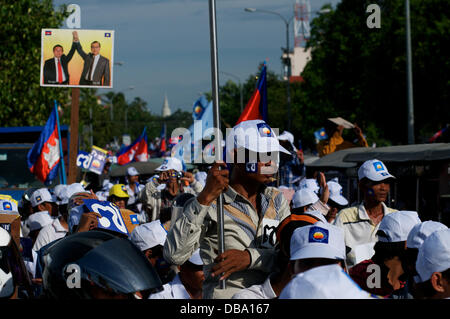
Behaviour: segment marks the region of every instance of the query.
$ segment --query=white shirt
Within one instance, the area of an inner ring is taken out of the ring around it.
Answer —
[[[86,76],[86,79],[92,81],[93,79],[92,80],[97,64],[100,57],[100,54],[96,54],[98,55],[94,56],[94,60],[92,68],[92,72],[91,73],[92,75],[90,79],[89,78],[89,69],[87,74]]]
[[[164,285],[163,286],[163,291],[149,295],[149,299],[191,299],[190,295],[189,294],[182,283],[180,279],[179,274],[177,274],[172,281]]]
[[[276,293],[274,292],[270,282],[270,276],[268,276],[268,277],[264,282],[263,284],[257,285],[253,285],[248,288],[243,289],[232,296],[232,299],[273,299],[277,297]]]
[[[135,186],[135,191],[132,190],[129,184],[126,185],[127,192],[129,196],[128,202],[128,205],[134,204],[138,198],[140,191],[144,189],[145,187],[145,186],[138,183],[136,183]]]
[[[55,63],[56,73],[56,81],[58,81],[59,70],[58,69],[58,63],[60,63],[60,57],[59,59],[55,57],[54,59]],[[66,81],[66,78],[63,67],[62,68],[62,64],[61,63],[62,75],[62,82]]]
[[[61,224],[58,218],[57,218],[50,224],[45,226],[40,230],[39,234],[36,239],[35,243],[33,247],[33,250],[37,251],[44,246],[54,241],[63,237],[67,234],[68,230],[65,229]]]

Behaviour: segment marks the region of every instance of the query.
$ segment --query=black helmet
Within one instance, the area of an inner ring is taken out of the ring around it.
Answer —
[[[117,237],[107,232],[91,230],[93,231],[72,234],[45,248],[43,252],[44,269],[43,274],[43,289],[46,297],[57,299],[94,299],[90,289],[94,286],[133,298],[135,292],[141,292],[144,296],[162,289],[161,280],[153,267],[142,252],[127,239]],[[76,267],[80,270],[79,279],[79,286],[70,285]]]

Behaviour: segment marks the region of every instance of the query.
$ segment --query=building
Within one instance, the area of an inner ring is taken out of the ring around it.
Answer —
[[[162,109],[162,114],[161,114],[163,118],[171,116],[172,113],[171,112],[169,104],[166,93],[165,96]]]

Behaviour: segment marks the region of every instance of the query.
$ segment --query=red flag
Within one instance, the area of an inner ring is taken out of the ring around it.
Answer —
[[[131,144],[127,147],[117,153],[117,160],[119,165],[124,165],[130,162],[134,162],[147,161],[148,159],[148,150],[147,141],[146,128],[145,126],[143,133]]]
[[[239,118],[236,125],[243,121],[260,119],[267,122],[267,114],[268,110],[267,101],[267,92],[266,69],[266,65],[264,64],[259,78],[257,87],[253,93],[253,94]]]

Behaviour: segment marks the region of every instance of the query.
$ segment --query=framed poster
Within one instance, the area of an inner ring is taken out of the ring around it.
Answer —
[[[41,36],[41,54],[40,85],[52,87],[76,87],[113,88],[114,45],[114,30],[108,30],[59,29],[42,29]]]

